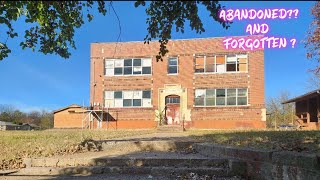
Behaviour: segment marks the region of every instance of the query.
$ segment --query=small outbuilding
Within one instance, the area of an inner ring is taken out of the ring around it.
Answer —
[[[83,121],[86,111],[82,106],[76,104],[72,104],[72,105],[54,111],[54,128],[82,128],[83,126]]]
[[[13,130],[21,130],[21,126],[13,123],[12,122],[8,122],[0,121],[0,131]]]
[[[23,123],[21,126],[21,130],[30,130],[28,131],[36,130],[40,130],[40,126],[34,125],[36,124]]]
[[[305,129],[315,129],[319,130],[320,128],[320,89],[315,90],[302,95],[286,101],[282,103],[284,104],[291,103],[295,103],[296,117],[295,125],[297,125],[304,128]]]

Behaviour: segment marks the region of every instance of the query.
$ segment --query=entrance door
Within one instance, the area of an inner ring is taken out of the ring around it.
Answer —
[[[180,97],[176,95],[169,95],[168,97],[167,95],[165,100],[166,106],[165,115],[167,122],[168,125],[176,125],[180,124]]]

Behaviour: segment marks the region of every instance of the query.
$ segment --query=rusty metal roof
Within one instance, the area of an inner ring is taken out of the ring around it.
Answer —
[[[295,102],[300,101],[309,97],[312,97],[320,94],[320,89],[318,89],[307,93],[300,96],[298,96],[296,97],[283,102],[281,103],[284,104]]]

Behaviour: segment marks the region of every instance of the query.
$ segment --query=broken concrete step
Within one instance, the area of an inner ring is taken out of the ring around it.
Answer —
[[[155,167],[159,166],[174,167],[228,167],[228,160],[220,159],[202,159],[197,158],[187,159],[174,159],[170,158],[168,159],[160,158],[162,159],[156,158],[104,158],[99,158],[94,160],[93,165],[104,166],[117,166],[138,167],[148,167],[152,166]]]
[[[39,176],[48,175],[73,175],[80,174],[84,175],[99,174],[138,174],[159,175],[168,175],[172,176],[185,175],[190,173],[194,173],[200,175],[205,175],[221,177],[220,176],[228,177],[233,176],[229,172],[229,168],[221,168],[199,167],[190,168],[182,167],[175,168],[173,167],[116,167],[86,166],[77,166],[75,167],[62,168],[54,167],[56,168],[46,167],[42,167],[28,168],[22,169],[18,172],[12,175],[26,176],[26,175],[30,176],[35,175]]]
[[[107,150],[107,151],[116,149],[126,151],[168,151],[179,150],[192,147],[192,144],[196,143],[195,142],[189,141],[184,141],[178,142],[180,141],[164,140],[159,141],[153,140],[149,141],[145,141],[141,140],[143,141],[106,141],[101,143],[102,149],[103,150]]]
[[[29,159],[29,162],[23,162],[29,167],[66,167],[82,165],[83,166],[113,166],[140,167],[145,166],[143,167],[148,167],[152,166],[157,167],[157,166],[178,167],[228,167],[229,160],[224,159],[220,159],[210,158],[208,159],[191,157],[189,158],[186,157],[184,158],[179,157],[175,158],[171,157],[172,158],[165,158],[161,157],[157,158],[151,157],[140,158],[134,157],[110,157],[88,158],[64,158],[60,159],[56,158]]]

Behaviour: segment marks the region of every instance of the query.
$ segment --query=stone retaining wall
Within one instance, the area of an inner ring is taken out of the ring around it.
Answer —
[[[246,165],[247,173],[248,178],[253,179],[262,179],[269,180],[273,179],[280,180],[289,180],[293,179],[302,180],[320,180],[320,154],[312,154],[292,152],[283,151],[263,150],[257,150],[246,148],[241,148],[219,145],[203,143],[198,143],[194,145],[196,150],[201,154],[210,157],[215,157],[230,158],[239,160],[244,161]]]

